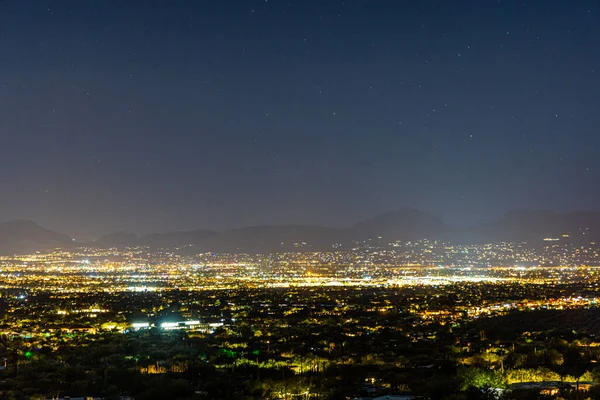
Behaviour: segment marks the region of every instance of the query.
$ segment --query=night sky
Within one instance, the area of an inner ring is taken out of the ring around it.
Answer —
[[[83,1],[2,0],[0,8],[0,221],[23,217],[84,240],[119,229],[138,233],[199,228],[222,229],[247,225],[294,223],[345,226],[376,213],[405,206],[432,212],[452,223],[466,225],[493,219],[511,209],[600,210],[600,165],[597,160],[600,138],[600,6],[597,0],[484,1],[339,1],[335,0]]]

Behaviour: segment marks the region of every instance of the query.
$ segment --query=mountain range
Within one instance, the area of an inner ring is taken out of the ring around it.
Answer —
[[[54,248],[72,246],[74,241],[68,235],[59,233],[42,227],[32,221],[24,220],[14,220],[0,224],[0,254],[6,254],[23,253]]]
[[[549,211],[512,211],[495,221],[468,228],[458,228],[445,223],[442,219],[428,213],[412,209],[402,209],[383,213],[359,222],[348,228],[333,228],[315,225],[254,226],[223,231],[199,230],[151,234],[139,236],[132,233],[118,232],[104,236],[90,243],[76,243],[67,235],[44,228],[31,221],[17,220],[0,224],[0,254],[12,254],[59,248],[69,248],[79,245],[91,246],[99,248],[146,246],[153,248],[186,248],[194,252],[250,252],[255,253],[285,251],[316,251],[327,250],[333,247],[348,248],[366,243],[388,243],[398,240],[430,239],[451,241],[457,243],[482,243],[506,241],[515,241],[539,244],[545,238],[560,238],[578,243],[600,242],[600,213],[579,211],[564,213]]]

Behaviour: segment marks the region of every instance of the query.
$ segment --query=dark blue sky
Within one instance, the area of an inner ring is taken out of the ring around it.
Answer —
[[[201,1],[39,1],[2,0],[0,6],[0,220],[27,218],[84,239],[121,229],[139,233],[204,227],[220,229],[252,224],[313,223],[342,226],[384,210],[407,206],[427,210],[459,225],[493,219],[511,208],[600,209],[600,166],[597,161],[600,142],[600,7],[598,1],[401,1],[273,0]]]

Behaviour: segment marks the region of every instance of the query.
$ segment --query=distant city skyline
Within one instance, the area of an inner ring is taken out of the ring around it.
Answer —
[[[600,174],[596,151],[600,145],[599,126],[600,4],[595,1],[408,2],[239,0],[178,2],[6,0],[0,3],[0,222],[22,217],[85,241],[120,229],[138,234],[204,228],[220,230],[251,225],[297,223],[342,227],[384,211],[406,207],[427,211],[455,225],[466,226],[492,220],[513,209],[600,210]]]

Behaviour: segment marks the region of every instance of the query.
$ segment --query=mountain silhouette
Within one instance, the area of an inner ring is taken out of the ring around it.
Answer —
[[[122,231],[118,231],[101,237],[95,241],[94,240],[93,246],[101,248],[109,248],[134,247],[140,244],[138,236],[132,233]]]
[[[158,233],[145,235],[139,238],[139,243],[142,245],[154,248],[173,248],[180,247],[202,243],[208,239],[213,237],[219,234],[215,231],[207,230],[195,230],[193,231],[181,231],[166,233]]]
[[[540,211],[524,210],[526,211],[511,211],[492,223],[483,224],[471,230],[469,242],[490,242],[511,241],[526,242],[534,244],[539,242],[546,238],[563,238],[563,235],[568,236],[568,240],[573,243],[588,243],[592,241],[600,240],[600,213],[596,212],[577,211],[566,213],[562,213],[544,210]]]
[[[23,253],[51,249],[59,247],[67,247],[73,245],[73,241],[68,235],[55,232],[37,225],[35,222],[27,220],[14,220],[0,224],[0,253],[4,254]]]
[[[363,240],[381,237],[386,240],[412,240],[420,238],[439,238],[446,234],[450,228],[439,218],[428,213],[422,211],[411,209],[402,209],[385,212],[368,219],[357,223],[352,229],[353,237],[357,240]]]
[[[335,248],[349,249],[362,246],[385,245],[395,241],[426,239],[449,241],[456,243],[526,242],[533,246],[543,244],[546,237],[578,244],[600,241],[600,213],[580,211],[565,213],[532,210],[512,211],[495,221],[468,228],[458,228],[448,225],[441,219],[426,212],[412,209],[400,209],[379,214],[371,218],[363,220],[348,228],[334,228],[314,225],[255,226],[223,231],[200,230],[157,233],[139,236],[132,233],[118,232],[104,236],[86,245],[101,248],[144,246],[155,249],[187,248],[190,253],[207,252],[235,252],[262,253],[288,251],[326,251]],[[73,246],[73,241],[69,236],[43,228],[31,221],[18,220],[0,224],[0,254],[8,254]]]

